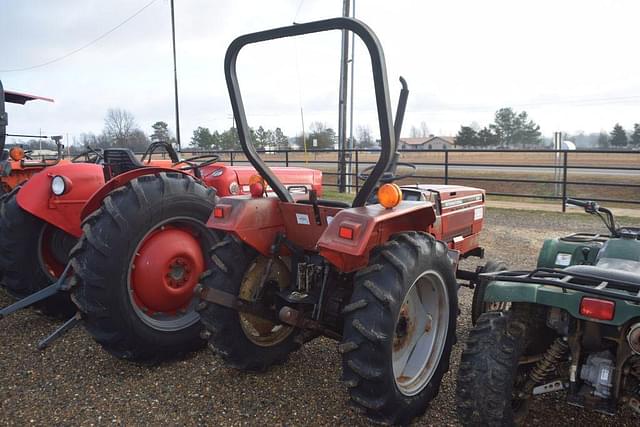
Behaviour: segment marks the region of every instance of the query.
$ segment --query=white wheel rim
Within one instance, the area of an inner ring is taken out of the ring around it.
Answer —
[[[412,396],[421,392],[430,381],[438,366],[446,343],[449,325],[449,299],[445,283],[440,274],[433,270],[429,270],[424,272],[414,281],[406,295],[397,318],[392,351],[393,370],[396,386],[405,396]]]

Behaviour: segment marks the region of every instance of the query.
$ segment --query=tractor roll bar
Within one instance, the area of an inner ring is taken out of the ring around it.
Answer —
[[[276,39],[333,30],[348,30],[358,35],[368,49],[371,59],[372,68],[381,139],[381,151],[380,156],[372,172],[357,194],[353,203],[353,207],[364,206],[381,177],[388,168],[396,151],[396,144],[383,50],[377,37],[369,27],[360,21],[352,18],[333,18],[263,31],[244,35],[237,38],[229,45],[225,57],[225,76],[233,111],[238,124],[238,135],[245,154],[252,165],[268,183],[282,201],[289,202],[294,202],[293,197],[266,165],[258,155],[254,147],[249,141],[250,132],[239,87],[236,69],[237,55],[245,45]]]
[[[0,80],[0,156],[3,151],[5,146],[6,134],[6,128],[8,124],[8,119],[7,114],[5,110],[5,95],[2,83]]]

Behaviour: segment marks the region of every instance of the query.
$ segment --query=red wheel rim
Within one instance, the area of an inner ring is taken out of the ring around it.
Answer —
[[[196,237],[188,230],[171,226],[164,226],[149,235],[141,244],[131,266],[130,283],[133,301],[147,316],[155,313],[176,314],[187,309],[191,301],[194,289],[204,268],[205,263],[201,247]]]
[[[54,278],[59,278],[63,273],[65,266],[58,261],[51,250],[52,229],[50,226],[46,226],[42,233],[39,244],[40,248],[40,256],[42,267],[48,275]]]

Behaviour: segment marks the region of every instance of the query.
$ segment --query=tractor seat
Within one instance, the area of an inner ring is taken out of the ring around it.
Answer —
[[[635,272],[616,269],[603,268],[598,266],[582,265],[573,265],[564,269],[565,272],[586,275],[601,281],[620,281],[633,284],[640,287],[640,271]]]
[[[127,148],[108,148],[103,150],[105,180],[108,180],[116,176],[129,171],[132,170],[144,167],[144,166],[131,150]]]

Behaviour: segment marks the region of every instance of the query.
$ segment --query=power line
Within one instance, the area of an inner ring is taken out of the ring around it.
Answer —
[[[0,69],[0,72],[17,72],[30,70],[43,67],[63,60],[87,48],[108,36],[109,35],[130,21],[158,0],[151,0],[151,1],[138,10],[133,14],[103,34],[82,46],[57,58],[35,65],[26,67],[9,69]]]

